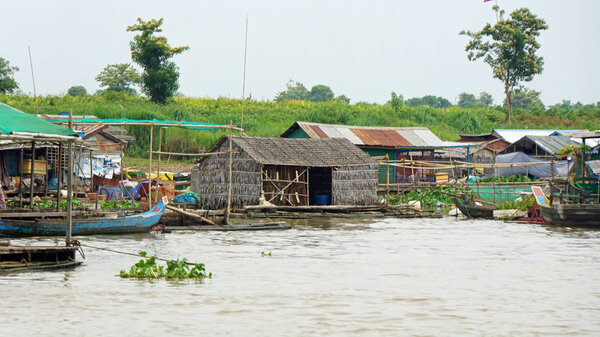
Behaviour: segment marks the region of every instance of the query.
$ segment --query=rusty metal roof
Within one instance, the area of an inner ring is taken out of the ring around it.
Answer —
[[[297,122],[280,136],[286,137],[298,128],[302,129],[310,138],[345,138],[354,144],[360,146],[366,146],[396,148],[417,147],[423,148],[434,147],[451,147],[465,146],[465,144],[449,142],[444,142],[426,127],[392,127],[356,126],[325,124],[305,122]]]

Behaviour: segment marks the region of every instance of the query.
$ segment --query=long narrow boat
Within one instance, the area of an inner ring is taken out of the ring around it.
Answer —
[[[544,221],[549,224],[562,226],[583,227],[596,227],[600,228],[600,204],[551,204],[540,187],[534,186],[533,185],[532,190]]]
[[[102,217],[78,219],[73,219],[72,226],[72,235],[126,234],[133,233],[148,232],[160,219],[165,210],[168,201],[164,196],[161,201],[150,210],[143,213],[115,218],[106,217]],[[66,223],[64,219],[39,219],[34,221],[18,220],[0,220],[0,236],[9,237],[52,236],[64,236],[66,233]]]
[[[493,219],[493,212],[497,207],[478,204],[474,202],[468,198],[464,194],[453,198],[455,204],[458,209],[466,216],[470,218],[478,218]]]

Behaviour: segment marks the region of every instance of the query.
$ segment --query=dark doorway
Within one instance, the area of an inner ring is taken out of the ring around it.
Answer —
[[[330,205],[332,202],[331,198],[332,186],[332,169],[328,167],[322,168],[319,167],[315,168],[309,168],[309,189],[310,205]]]

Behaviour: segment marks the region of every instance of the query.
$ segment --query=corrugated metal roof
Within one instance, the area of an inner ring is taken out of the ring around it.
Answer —
[[[567,136],[526,136],[519,140],[518,143],[529,140],[535,143],[538,147],[551,154],[555,154],[562,149],[566,148],[570,145],[576,146],[580,145],[578,143],[572,140]]]
[[[568,130],[546,129],[494,129],[492,133],[502,138],[508,142],[512,144],[525,136],[549,136],[554,133],[562,134],[568,134],[572,133],[576,131],[582,131],[580,130]]]
[[[297,122],[281,135],[285,137],[297,128],[301,128],[310,138],[344,138],[356,145],[363,146],[386,147],[419,147],[424,148],[431,147],[462,146],[466,144],[453,143],[449,146],[448,142],[444,142],[426,127],[385,127],[363,126],[355,126],[326,124],[303,122]]]
[[[391,147],[410,146],[414,146],[404,138],[395,130],[387,130],[352,128],[350,130],[360,138],[364,143],[372,146]]]

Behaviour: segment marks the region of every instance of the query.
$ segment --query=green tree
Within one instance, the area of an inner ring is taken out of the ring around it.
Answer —
[[[475,95],[463,92],[459,94],[458,105],[459,106],[463,108],[472,108],[477,106],[479,102],[475,96]]]
[[[14,79],[14,73],[20,69],[15,66],[10,66],[9,61],[5,59],[0,57],[0,94],[10,94],[15,92],[19,87],[18,83]]]
[[[133,87],[141,82],[141,78],[139,74],[131,64],[127,63],[121,63],[108,65],[94,78],[99,83],[100,87],[107,87],[107,91],[123,92],[130,94],[138,94]]]
[[[403,95],[399,95],[392,91],[391,94],[391,98],[386,104],[390,105],[394,110],[394,111],[398,112],[399,108],[404,104],[404,99]]]
[[[73,86],[68,89],[67,94],[74,97],[77,96],[85,96],[87,95],[87,91],[84,87],[79,85],[80,86]]]
[[[127,27],[127,31],[134,32],[139,32],[130,43],[130,48],[133,61],[139,65],[143,70],[141,80],[143,92],[154,102],[163,104],[176,93],[178,88],[179,70],[175,63],[169,61],[173,56],[181,53],[190,48],[186,46],[176,47],[170,47],[165,36],[157,36],[154,34],[163,31],[160,27],[163,22],[163,18],[144,21],[139,17],[136,24]]]
[[[308,99],[309,101],[318,102],[325,102],[330,101],[334,98],[334,94],[330,87],[329,87],[325,85],[319,84],[312,87],[308,95]]]
[[[512,95],[515,87],[522,81],[531,81],[534,75],[541,73],[543,69],[543,58],[535,54],[540,46],[536,39],[542,31],[548,29],[546,22],[525,8],[517,9],[510,14],[510,18],[504,19],[504,11],[497,6],[492,6],[498,15],[498,20],[494,26],[488,23],[479,32],[461,31],[460,34],[471,38],[465,48],[469,60],[474,61],[481,58],[490,65],[493,71],[493,77],[499,79],[504,82],[504,88],[507,104],[507,110],[504,122],[508,123],[513,103]]]
[[[350,103],[350,98],[342,94],[334,98],[335,102],[336,101],[342,102],[348,104]]]
[[[420,98],[411,98],[405,101],[406,105],[415,107],[418,106],[427,106],[437,108],[444,108],[452,106],[451,102],[445,98],[431,95],[427,95]]]
[[[545,107],[540,98],[541,92],[522,87],[518,87],[520,88],[515,89],[513,94],[512,101],[513,108],[517,109],[536,110],[544,110]],[[508,106],[508,102],[505,98],[504,102],[504,106]]]
[[[485,92],[481,92],[478,99],[478,104],[483,107],[489,107],[493,106],[493,99],[491,95],[489,93]]]
[[[275,101],[279,102],[283,102],[289,100],[308,100],[309,94],[310,93],[305,86],[301,83],[290,80],[286,85],[286,90],[279,92],[275,98]]]

